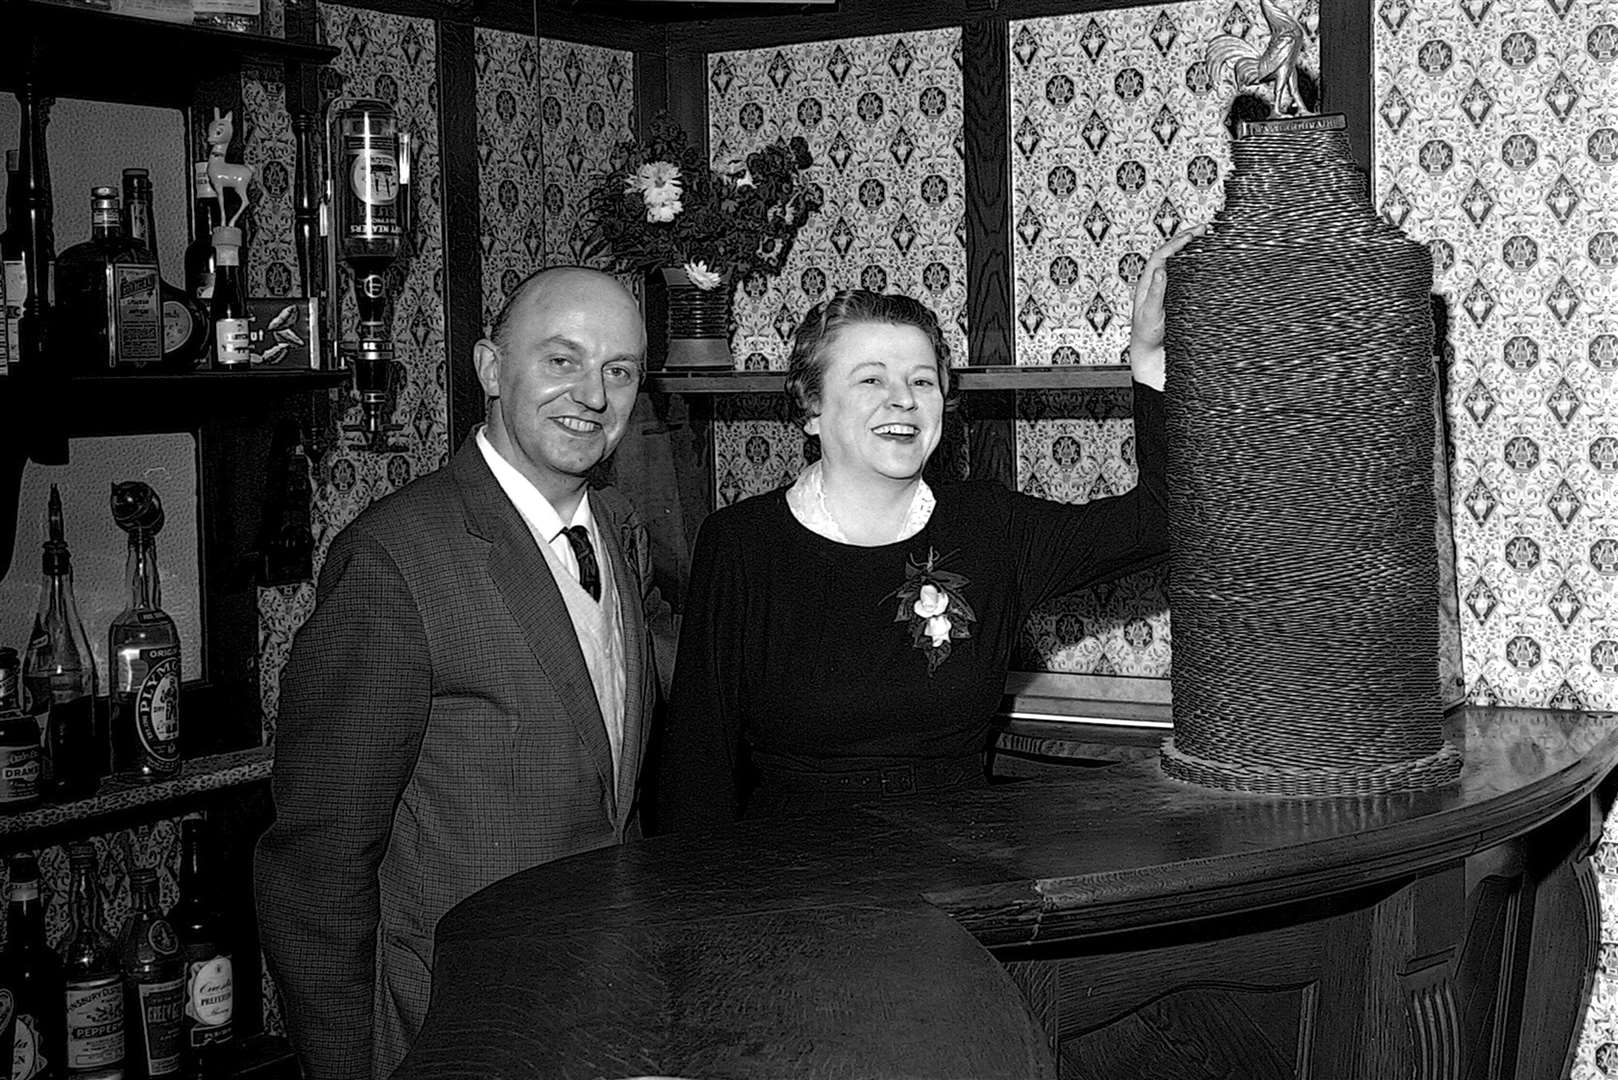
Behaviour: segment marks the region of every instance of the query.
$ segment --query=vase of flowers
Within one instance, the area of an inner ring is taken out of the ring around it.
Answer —
[[[615,149],[612,168],[591,191],[589,210],[595,241],[617,271],[660,275],[668,290],[668,367],[732,367],[729,344],[730,298],[736,285],[779,274],[801,226],[824,203],[821,189],[807,178],[813,160],[802,136],[767,144],[751,153],[710,166],[677,125],[661,115],[653,122],[650,138],[626,140]]]

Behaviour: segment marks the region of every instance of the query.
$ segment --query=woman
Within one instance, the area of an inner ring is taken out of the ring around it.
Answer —
[[[922,479],[923,467],[938,444],[950,385],[947,348],[934,315],[914,300],[856,290],[838,294],[810,312],[796,332],[785,388],[806,434],[819,440],[821,457],[790,486],[716,511],[704,523],[697,543],[657,781],[659,831],[681,831],[904,794],[986,785],[982,757],[1016,637],[1031,606],[1115,576],[1167,554],[1161,411],[1164,261],[1196,233],[1188,231],[1154,252],[1137,283],[1131,345],[1139,484],[1123,496],[1068,506],[1010,492],[993,483],[964,483],[932,491]]]

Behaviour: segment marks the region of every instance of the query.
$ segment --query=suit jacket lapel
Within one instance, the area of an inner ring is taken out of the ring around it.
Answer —
[[[652,660],[646,651],[648,642],[639,576],[632,569],[626,555],[620,524],[602,512],[602,503],[598,500],[593,507],[597,512],[597,522],[610,558],[619,607],[623,638],[625,670],[623,733],[617,795],[617,824],[621,829],[633,805],[646,731],[643,716],[647,706],[644,674]]]
[[[617,817],[611,751],[590,675],[563,598],[543,554],[538,551],[532,533],[487,466],[474,440],[469,439],[450,464],[462,492],[468,531],[490,542],[488,569],[491,580],[526,639],[537,662],[561,698],[566,711],[594,765]]]

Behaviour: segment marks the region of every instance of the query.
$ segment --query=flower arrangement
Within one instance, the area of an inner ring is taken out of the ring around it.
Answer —
[[[616,148],[612,168],[589,194],[589,212],[597,237],[618,271],[648,272],[665,267],[684,267],[692,283],[703,289],[715,289],[728,277],[737,282],[780,273],[797,233],[811,213],[823,205],[822,190],[805,176],[813,161],[803,137],[777,141],[711,169],[676,124],[659,115],[647,140],[625,140]]]
[[[914,647],[923,650],[928,659],[928,674],[932,675],[951,653],[951,640],[970,638],[969,624],[977,618],[962,594],[970,581],[962,575],[940,569],[943,560],[930,547],[925,561],[919,562],[912,558],[907,559],[905,583],[887,597],[899,601],[895,622],[906,622]]]

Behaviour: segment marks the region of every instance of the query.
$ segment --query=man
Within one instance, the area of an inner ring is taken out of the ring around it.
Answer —
[[[613,277],[577,267],[539,272],[520,285],[473,356],[489,405],[487,421],[445,467],[372,506],[333,541],[320,577],[316,609],[297,638],[283,678],[272,788],[277,818],[259,844],[255,880],[264,949],[282,993],[288,1031],[309,1080],[388,1075],[402,1059],[427,1010],[434,927],[445,910],[482,887],[524,868],[637,836],[637,781],[657,689],[644,611],[651,585],[645,532],[621,496],[587,489],[586,474],[611,454],[624,434],[642,376],[646,338],[636,301]]]

